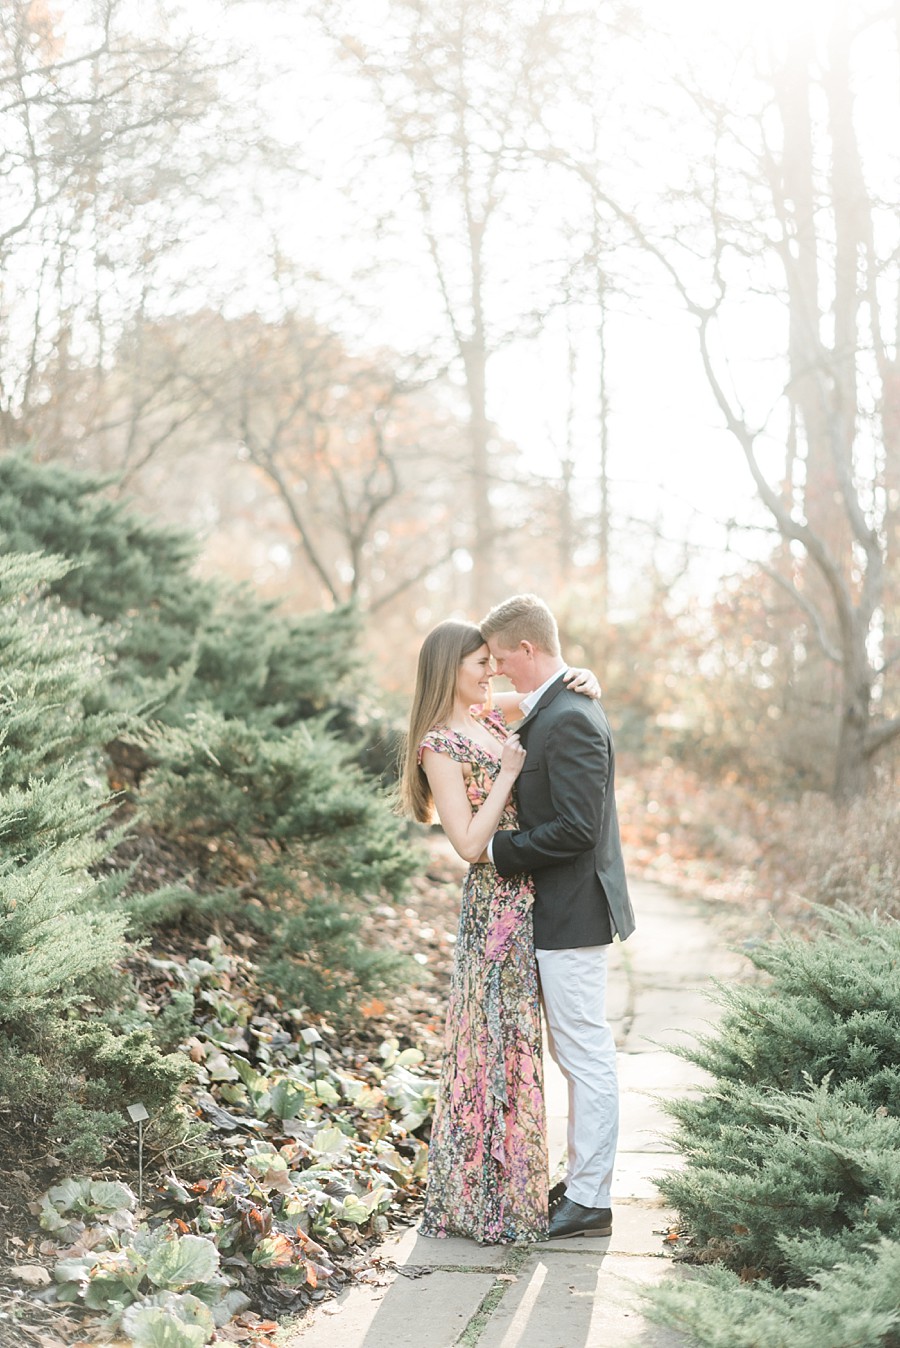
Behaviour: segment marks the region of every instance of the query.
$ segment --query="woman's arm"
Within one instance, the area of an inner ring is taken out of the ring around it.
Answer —
[[[494,709],[500,710],[503,715],[504,720],[509,726],[522,718],[523,714],[521,710],[520,703],[523,695],[513,691],[509,692],[494,693],[492,701]]]
[[[578,667],[571,667],[565,673],[564,682],[573,691],[578,692],[595,700],[600,700],[602,690],[596,675],[589,669]],[[520,705],[523,695],[517,692],[501,692],[492,694],[492,707],[501,711],[507,724],[512,724],[523,718]],[[484,707],[480,713],[484,715]]]
[[[444,754],[428,749],[423,751],[422,764],[430,785],[435,805],[443,828],[454,849],[466,862],[473,863],[483,856],[488,842],[496,830],[514,784],[524,762],[525,752],[515,735],[510,735],[503,745],[500,771],[484,803],[474,814],[466,790],[463,765]]]
[[[579,667],[569,667],[564,676],[564,681],[571,691],[577,692],[587,696],[594,700],[600,700],[602,693],[601,686],[597,677],[590,669]]]

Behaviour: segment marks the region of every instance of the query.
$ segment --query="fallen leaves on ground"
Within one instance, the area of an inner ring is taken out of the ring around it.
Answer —
[[[164,1158],[148,1155],[144,1210],[138,1214],[133,1185],[103,1178],[61,1177],[31,1209],[43,1232],[14,1236],[8,1251],[21,1272],[15,1290],[17,1348],[139,1343],[166,1317],[187,1343],[220,1342],[267,1348],[280,1318],[329,1297],[352,1279],[389,1276],[371,1253],[392,1226],[409,1225],[421,1207],[427,1151],[426,1143],[443,1035],[444,988],[452,959],[460,870],[437,851],[433,873],[420,881],[410,905],[394,908],[373,902],[369,922],[381,941],[419,957],[423,980],[396,997],[363,999],[358,1031],[341,1033],[260,989],[244,944],[211,937],[201,950],[156,949],[141,956],[136,971],[147,1006],[163,1007],[175,991],[190,990],[196,1014],[182,1048],[196,1067],[189,1099],[198,1118],[208,1124],[224,1164],[200,1179],[159,1172]],[[22,1190],[34,1192],[34,1179],[22,1170]],[[205,1259],[200,1243],[215,1254]]]

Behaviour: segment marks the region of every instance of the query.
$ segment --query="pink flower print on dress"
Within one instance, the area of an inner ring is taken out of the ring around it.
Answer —
[[[515,912],[508,911],[491,924],[487,936],[485,948],[485,958],[489,961],[495,961],[501,957],[507,948],[513,934],[521,924],[521,915]]]
[[[448,1010],[447,1043],[429,1149],[427,1195],[420,1231],[429,1236],[462,1236],[490,1244],[546,1238],[548,1173],[542,1088],[541,1033],[531,915],[534,896],[530,879],[502,880],[491,865],[472,865],[464,883]],[[466,794],[474,811],[482,804],[499,769],[499,758],[465,736],[446,729],[434,729],[422,744],[469,766]],[[482,721],[502,742],[507,732],[500,713],[492,710]],[[501,828],[517,825],[512,805],[503,813]]]

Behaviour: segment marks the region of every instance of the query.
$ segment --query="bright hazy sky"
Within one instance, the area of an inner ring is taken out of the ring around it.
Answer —
[[[310,292],[319,314],[348,328],[345,289],[353,301],[349,330],[364,344],[420,349],[441,325],[435,290],[413,214],[396,224],[396,233],[380,242],[367,227],[365,212],[342,191],[340,178],[355,176],[374,214],[403,190],[402,168],[366,183],[366,155],[372,120],[351,77],[335,65],[304,20],[304,6],[263,4],[234,10],[231,21],[264,63],[283,72],[270,81],[266,97],[273,124],[290,140],[296,125],[305,125],[303,149],[314,172],[300,178],[295,192],[265,202],[265,219],[256,221],[255,231],[281,233],[294,254],[325,274]],[[701,371],[692,324],[649,266],[639,263],[640,293],[615,297],[607,333],[611,401],[610,442],[615,511],[620,520],[658,518],[673,539],[689,534],[704,547],[716,547],[723,537],[715,522],[735,517],[763,520],[740,450],[723,430]],[[613,101],[624,145],[636,124],[640,145],[628,183],[628,154],[620,155],[620,187],[640,199],[663,178],[675,153],[688,165],[692,153],[671,113],[657,139],[639,126],[643,98],[654,99],[653,74],[708,67],[711,84],[723,92],[721,60],[708,57],[713,32],[726,33],[736,48],[755,42],[780,44],[795,24],[824,27],[836,0],[638,0],[651,35],[620,59],[621,98]],[[572,310],[553,314],[539,339],[514,342],[492,360],[489,411],[503,435],[520,445],[531,472],[552,471],[554,448],[564,441],[568,401],[567,367],[571,342],[579,356],[583,388],[594,376],[593,317]],[[767,324],[779,316],[751,303],[743,313],[744,360],[765,366]],[[585,493],[591,490],[596,464],[596,429],[589,410],[580,410],[574,420]],[[523,284],[534,252],[522,255]],[[352,278],[362,268],[371,269],[363,286]],[[744,541],[748,552],[764,544],[750,536]],[[511,231],[507,249],[514,260],[517,240]]]

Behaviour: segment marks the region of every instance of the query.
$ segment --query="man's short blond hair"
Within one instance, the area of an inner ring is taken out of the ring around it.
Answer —
[[[521,641],[527,641],[544,653],[553,656],[560,656],[560,647],[557,624],[548,606],[536,595],[526,593],[511,597],[492,608],[479,625],[485,642],[495,638],[500,646],[507,650],[515,649]]]

